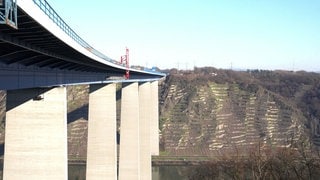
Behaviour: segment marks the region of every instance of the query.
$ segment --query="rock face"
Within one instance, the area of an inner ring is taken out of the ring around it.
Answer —
[[[209,155],[224,151],[244,150],[255,147],[259,142],[266,146],[283,147],[290,147],[296,142],[311,137],[319,137],[319,120],[315,117],[310,120],[303,112],[297,103],[301,101],[301,98],[298,99],[298,93],[303,94],[307,92],[307,85],[303,84],[291,95],[282,96],[281,93],[274,91],[262,84],[270,82],[261,82],[259,78],[252,77],[251,73],[239,72],[230,72],[234,74],[225,74],[219,77],[219,73],[226,73],[216,70],[210,73],[183,72],[179,74],[171,74],[163,85],[162,90],[160,111],[161,145],[163,151],[173,155]],[[249,77],[254,78],[251,83],[245,82]],[[236,79],[229,77],[238,75],[243,77]],[[307,124],[312,124],[311,135]]]

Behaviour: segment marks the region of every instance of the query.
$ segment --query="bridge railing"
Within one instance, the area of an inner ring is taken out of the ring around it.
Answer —
[[[86,49],[97,56],[101,58],[110,62],[118,64],[117,61],[114,60],[106,56],[92,47],[86,42],[66,24],[63,20],[54,10],[49,4],[46,0],[33,0],[34,3],[61,29],[70,37],[79,44]]]
[[[16,0],[0,0],[0,24],[6,24],[16,29],[17,29],[17,7]]]

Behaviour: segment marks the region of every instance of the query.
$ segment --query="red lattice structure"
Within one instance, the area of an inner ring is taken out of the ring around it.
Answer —
[[[125,78],[128,79],[129,79],[130,76],[129,71],[129,50],[130,49],[126,48],[126,54],[122,56],[121,57],[120,63],[123,65],[125,65],[126,69]]]

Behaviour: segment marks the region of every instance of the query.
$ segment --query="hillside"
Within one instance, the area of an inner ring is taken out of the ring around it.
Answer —
[[[319,107],[320,92],[318,91],[320,78],[319,74],[302,72],[272,71],[261,71],[257,70],[244,72],[240,72],[210,68],[203,68],[192,71],[172,71],[161,87],[160,109],[161,147],[167,154],[176,155],[207,155],[220,153],[224,151],[247,150],[261,143],[265,146],[282,147],[289,147],[300,141],[310,141],[319,146]]]

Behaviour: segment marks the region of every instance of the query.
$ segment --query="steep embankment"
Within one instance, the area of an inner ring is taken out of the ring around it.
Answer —
[[[264,146],[291,146],[295,143],[304,139],[317,136],[317,126],[313,125],[311,129],[312,135],[310,136],[310,132],[309,125],[319,121],[319,117],[310,116],[310,112],[302,112],[308,109],[304,97],[314,84],[315,81],[319,81],[319,76],[312,74],[313,81],[305,80],[309,78],[310,74],[303,74],[304,78],[304,82],[298,82],[301,76],[294,73],[261,71],[255,72],[239,72],[218,70],[211,68],[207,68],[196,71],[173,73],[167,79],[162,88],[160,112],[161,144],[162,149],[168,153],[174,155],[206,155],[220,153],[227,150],[243,150],[251,148],[261,142]],[[274,78],[270,79],[261,75],[265,73]]]

